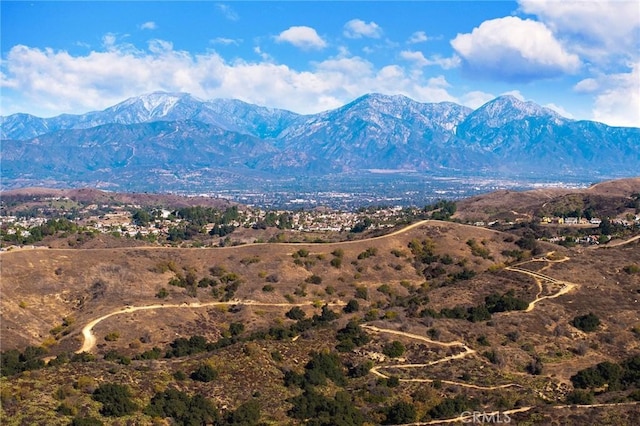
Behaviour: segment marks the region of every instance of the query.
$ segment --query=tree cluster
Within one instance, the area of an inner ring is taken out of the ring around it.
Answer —
[[[33,370],[43,368],[45,364],[42,358],[46,353],[46,350],[40,347],[29,346],[22,352],[14,349],[2,352],[0,356],[1,361],[0,366],[0,370],[1,376],[11,376],[24,371]]]
[[[120,417],[134,413],[138,408],[134,401],[131,400],[132,395],[128,387],[117,383],[106,383],[99,386],[93,393],[92,398],[96,401],[102,403],[102,407],[99,412],[104,416],[113,417]]]
[[[606,361],[585,369],[579,371],[574,375],[570,379],[575,388],[586,389],[600,388],[606,386],[608,390],[614,390],[634,388],[640,388],[640,355],[636,355],[631,357],[619,364]]]

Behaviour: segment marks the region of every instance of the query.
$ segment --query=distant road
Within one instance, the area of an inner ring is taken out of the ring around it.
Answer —
[[[1,251],[0,254],[8,254],[14,252],[28,250],[68,251],[75,251],[84,250],[88,251],[117,250],[121,251],[130,250],[214,250],[235,249],[243,247],[260,246],[299,246],[303,245],[314,246],[341,245],[355,244],[369,241],[373,241],[400,235],[429,222],[429,220],[422,220],[388,234],[378,236],[359,240],[353,240],[333,242],[287,242],[265,243],[247,243],[234,246],[216,247],[208,247],[198,248],[190,247],[186,248],[178,247],[156,246],[135,246],[111,248],[93,248],[85,249],[63,248],[51,248],[40,246],[32,246]]]
[[[602,248],[615,247],[625,245],[637,240],[640,239],[640,234],[626,240],[613,243],[611,243],[604,245],[600,245],[596,247]]]

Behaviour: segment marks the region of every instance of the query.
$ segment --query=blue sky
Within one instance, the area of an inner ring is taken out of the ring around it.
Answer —
[[[565,0],[383,2],[379,1],[191,2],[112,1],[108,2],[1,1],[0,115],[25,112],[45,117],[103,109],[129,97],[159,90],[190,93],[202,99],[229,98],[310,114],[340,106],[366,93],[403,94],[421,102],[452,101],[475,108],[495,97],[506,93],[550,107],[570,118],[599,120],[611,125],[640,126],[640,2]]]

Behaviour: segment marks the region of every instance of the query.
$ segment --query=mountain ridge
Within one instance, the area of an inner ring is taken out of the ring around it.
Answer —
[[[27,177],[32,181],[52,179],[68,183],[102,181],[118,183],[125,179],[153,181],[153,176],[192,175],[205,182],[211,179],[211,170],[242,176],[255,173],[276,179],[286,176],[351,173],[369,170],[411,170],[429,172],[436,170],[493,173],[498,177],[522,173],[543,176],[590,174],[615,177],[637,174],[640,163],[640,128],[608,126],[598,122],[568,119],[550,109],[506,95],[493,99],[475,110],[450,102],[422,103],[402,95],[366,94],[338,108],[304,116],[290,111],[259,106],[233,99],[201,100],[187,93],[154,92],[126,100],[104,110],[78,115],[65,114],[47,119],[22,113],[1,118],[3,176],[10,181]]]

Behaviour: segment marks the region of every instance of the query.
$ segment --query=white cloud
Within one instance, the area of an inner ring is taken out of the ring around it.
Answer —
[[[352,19],[344,25],[344,30],[343,34],[349,38],[360,38],[364,37],[375,38],[380,38],[382,34],[382,29],[374,21],[367,23],[365,21],[358,19]]]
[[[314,48],[321,49],[326,47],[326,43],[317,33],[315,29],[305,26],[293,26],[288,29],[280,33],[275,39],[279,42],[287,42],[304,49]]]
[[[612,125],[640,126],[640,76],[639,72],[640,56],[640,3],[636,1],[610,1],[601,0],[579,1],[541,0],[519,0],[521,12],[534,15],[553,31],[554,35],[562,40],[567,49],[579,55],[589,64],[588,73],[574,87],[574,92],[593,96],[592,119]]]
[[[239,45],[242,41],[242,39],[233,39],[221,37],[217,37],[209,41],[213,44],[230,45]]]
[[[574,119],[574,116],[568,111],[562,107],[553,103],[549,103],[544,105],[544,107],[545,107],[552,110],[556,112],[565,118]]]
[[[577,83],[574,87],[574,90],[579,93],[591,93],[596,91],[599,87],[597,80],[593,78],[586,78]]]
[[[529,81],[553,77],[567,73],[574,73],[579,69],[581,64],[577,55],[568,52],[554,36],[550,30],[542,23],[527,19],[523,20],[517,17],[507,17],[485,21],[470,33],[457,35],[450,43],[463,60],[463,65],[468,72],[488,78],[511,81]]]
[[[231,21],[238,21],[239,19],[239,15],[228,5],[220,3],[216,5],[218,10],[225,16],[225,18]]]
[[[400,52],[400,57],[415,64],[415,65],[420,67],[437,65],[444,69],[449,69],[454,68],[459,66],[461,62],[459,57],[455,55],[449,58],[443,58],[438,55],[435,55],[430,58],[426,58],[421,51],[410,51],[406,50]]]
[[[418,31],[413,33],[410,37],[407,42],[408,43],[412,44],[425,42],[429,40],[429,38],[424,31]]]
[[[423,53],[419,51],[401,51],[400,56],[401,58],[414,63],[418,66],[426,66],[431,64],[425,57]]]
[[[106,33],[102,38],[102,45],[104,49],[108,51],[112,51],[117,50],[122,52],[125,51],[129,52],[134,53],[139,51],[133,44],[124,42],[123,40],[129,37],[128,33],[123,35],[114,33]]]
[[[615,126],[627,126],[640,127],[640,61],[631,66],[631,71],[624,73],[620,73],[603,76],[598,79],[598,86],[595,99],[593,111],[593,120],[600,121]]]
[[[423,102],[456,101],[448,92],[449,84],[443,76],[425,79],[418,70],[408,73],[402,67],[392,64],[380,67],[361,57],[351,56],[344,50],[340,56],[313,63],[309,71],[300,71],[271,61],[268,55],[256,46],[256,53],[262,56],[256,63],[242,60],[228,62],[213,50],[197,54],[175,49],[171,43],[163,40],[152,40],[146,50],[133,50],[127,45],[118,45],[116,39],[110,39],[109,48],[77,56],[68,52],[14,45],[3,62],[0,82],[3,92],[2,114],[26,112],[44,116],[104,109],[129,97],[159,90],[175,92],[188,92],[202,99],[223,98],[235,98],[262,105],[287,109],[301,113],[312,113],[340,106],[366,93],[402,94]]]
[[[509,91],[501,93],[501,96],[512,96],[519,100],[519,101],[524,102],[527,100],[525,98],[519,90],[512,90],[510,91]]]
[[[544,0],[519,0],[520,7],[523,12],[535,15],[558,35],[571,45],[573,50],[593,60],[606,60],[613,55],[622,54],[638,57],[640,50],[640,3],[636,1],[621,1],[601,0],[579,1]]]
[[[153,30],[157,29],[157,24],[153,21],[149,21],[140,25],[140,29],[145,30]]]
[[[159,39],[154,39],[149,41],[148,45],[151,52],[157,54],[170,53],[173,49],[173,44],[167,41]]]
[[[114,47],[116,43],[117,39],[116,40],[116,35],[112,33],[106,33],[102,38],[102,44],[104,48],[108,50]]]
[[[271,62],[274,60],[273,59],[270,55],[265,52],[263,52],[260,46],[255,46],[253,50],[263,61],[267,62]]]
[[[479,91],[472,91],[466,93],[460,98],[460,102],[464,105],[472,109],[476,109],[488,102],[494,99],[496,96],[490,93]]]

